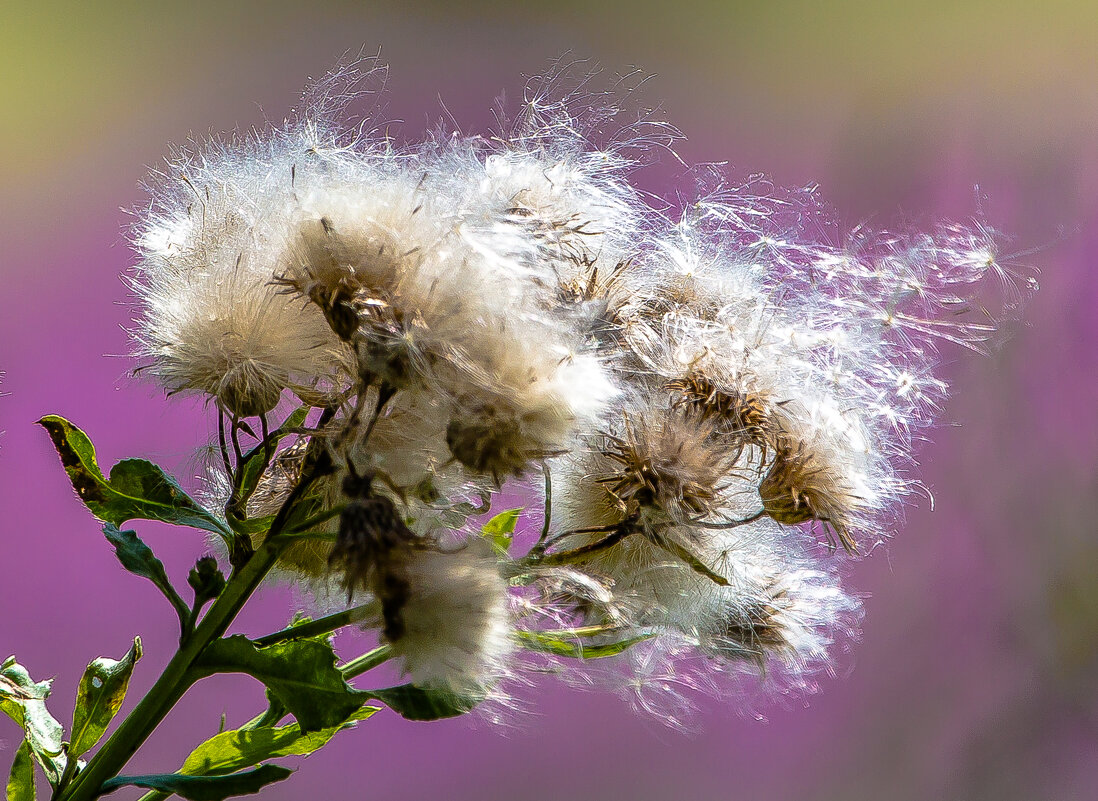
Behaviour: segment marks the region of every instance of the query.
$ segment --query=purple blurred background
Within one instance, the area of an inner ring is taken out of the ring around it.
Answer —
[[[887,226],[983,213],[993,226],[1012,235],[1018,263],[1039,268],[1041,288],[1008,344],[990,359],[951,348],[943,351],[955,394],[920,461],[937,503],[911,509],[902,535],[853,570],[852,584],[872,597],[852,669],[807,702],[765,707],[766,722],[738,713],[736,699],[704,703],[693,738],[665,729],[611,696],[567,690],[548,681],[524,695],[531,713],[508,730],[459,721],[417,726],[384,712],[301,764],[297,776],[265,792],[264,799],[626,799],[745,798],[806,801],[881,799],[1090,799],[1098,797],[1098,404],[1098,277],[1091,265],[1098,256],[1098,5],[1066,2],[712,3],[428,4],[371,10],[358,3],[189,4],[171,9],[124,3],[7,9],[0,38],[0,371],[0,533],[0,658],[14,652],[36,678],[56,676],[51,710],[67,725],[81,669],[95,655],[120,656],[137,633],[147,650],[131,686],[131,699],[148,687],[173,648],[173,613],[149,585],[125,573],[70,488],[37,418],[62,413],[90,432],[106,465],[126,456],[151,457],[192,485],[209,424],[200,404],[163,400],[152,386],[128,380],[126,289],[118,277],[129,265],[123,208],[143,202],[137,183],[174,140],[282,119],[309,76],[321,75],[347,49],[377,48],[391,67],[389,113],[413,139],[446,108],[466,132],[485,131],[496,95],[520,96],[523,78],[567,50],[620,72],[634,64],[658,75],[645,91],[689,137],[677,150],[687,162],[728,161],[738,172],[766,172],[780,185],[818,184],[843,223]],[[233,726],[259,710],[263,695],[248,679],[218,678],[196,687],[128,767],[130,773],[169,771],[226,715]],[[179,581],[205,544],[201,534],[140,523],[137,527]],[[238,629],[254,634],[280,626],[302,599],[271,586],[243,616]],[[667,162],[637,177],[647,189],[664,193],[675,166]],[[0,767],[6,775],[19,730],[0,720]]]

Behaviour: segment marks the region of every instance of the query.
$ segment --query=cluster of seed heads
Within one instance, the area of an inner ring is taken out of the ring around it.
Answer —
[[[308,91],[300,109],[280,126],[180,152],[152,182],[152,201],[137,229],[138,353],[166,390],[209,397],[222,420],[224,464],[234,472],[226,441],[268,425],[279,408],[312,410],[295,437],[281,438],[250,497],[230,499],[254,517],[270,516],[288,502],[321,530],[283,557],[284,572],[380,601],[379,628],[416,680],[483,689],[526,665],[514,649],[522,631],[592,629],[639,643],[621,653],[633,686],[661,686],[649,668],[683,682],[682,655],[699,654],[727,675],[740,665],[763,668],[801,690],[857,629],[861,603],[843,590],[837,565],[848,554],[867,551],[890,535],[903,499],[913,490],[911,442],[933,419],[946,387],[934,374],[938,340],[978,347],[992,333],[990,300],[973,288],[989,275],[998,278],[1006,314],[1021,302],[1012,272],[996,261],[997,238],[984,226],[944,226],[930,234],[872,234],[862,228],[828,243],[806,234],[829,226],[814,192],[782,192],[756,178],[738,185],[712,167],[693,170],[696,198],[683,206],[653,204],[629,179],[644,160],[670,150],[678,132],[635,103],[628,79],[606,94],[566,91],[560,72],[529,83],[520,115],[487,137],[439,129],[420,144],[397,148],[376,116],[349,127],[341,119],[356,87],[380,74],[359,64],[335,72]],[[537,540],[487,552],[471,520],[502,490],[527,492]],[[298,492],[311,454],[323,453],[333,469]]]

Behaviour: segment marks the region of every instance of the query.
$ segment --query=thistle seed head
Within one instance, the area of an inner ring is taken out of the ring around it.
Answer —
[[[887,537],[910,490],[911,442],[933,421],[947,386],[934,376],[938,340],[979,348],[994,328],[972,285],[988,275],[998,280],[1008,314],[1020,308],[1014,271],[996,263],[995,234],[984,226],[943,226],[931,234],[871,234],[859,227],[839,246],[811,236],[831,228],[813,191],[786,192],[757,177],[737,185],[715,168],[695,172],[699,190],[676,220],[629,181],[631,169],[655,141],[665,146],[677,133],[645,111],[630,117],[608,94],[558,91],[560,75],[531,82],[521,114],[490,138],[443,132],[416,146],[339,124],[340,97],[359,77],[354,67],[326,78],[284,124],[177,154],[153,181],[153,202],[140,215],[134,288],[142,307],[136,335],[144,369],[170,392],[201,392],[234,418],[266,415],[287,390],[323,411],[324,429],[276,455],[245,505],[250,519],[275,516],[308,468],[309,453],[348,464],[346,477],[321,476],[299,500],[295,520],[330,518],[324,537],[289,545],[278,564],[307,578],[335,574],[348,595],[364,590],[381,602],[383,635],[415,683],[481,696],[508,670],[516,613],[527,635],[547,626],[546,651],[611,647],[613,637],[647,638],[629,664],[634,685],[688,683],[691,664],[734,675],[733,660],[786,671],[793,686],[807,687],[809,672],[831,664],[833,643],[858,625],[859,605],[784,526],[812,524],[852,553],[857,539]],[[505,479],[524,477],[538,461],[547,465],[546,522],[536,548],[523,557],[477,536],[453,550],[439,531],[461,531]],[[612,625],[614,633],[561,631],[579,624]]]
[[[627,516],[635,516],[643,510],[657,510],[671,520],[711,517],[719,511],[735,458],[726,445],[714,439],[712,424],[693,416],[672,410],[654,408],[645,414],[624,414],[621,434],[605,436],[600,452],[615,468],[595,478]]]
[[[531,450],[520,423],[513,411],[497,403],[483,402],[469,408],[463,408],[448,424],[446,430],[446,441],[454,459],[473,472],[491,474],[498,483],[505,476],[521,476],[532,459],[547,455],[537,450]]]
[[[702,418],[713,423],[720,434],[738,438],[759,448],[764,459],[774,433],[774,427],[769,403],[761,393],[724,388],[700,372],[692,372],[685,377],[669,381],[665,386],[675,397],[674,406],[692,410]]]
[[[775,455],[759,487],[759,492],[766,514],[775,521],[790,526],[812,521],[821,523],[832,546],[836,537],[846,551],[856,553],[857,546],[848,529],[847,518],[858,505],[858,500],[840,476],[819,459],[803,444],[783,435],[775,448]]]
[[[508,607],[508,589],[491,546],[485,540],[468,540],[457,550],[421,548],[405,552],[403,560],[388,570],[379,594],[383,601],[386,630],[384,635],[402,661],[404,670],[417,685],[444,689],[468,695],[483,696],[504,673],[506,659],[513,648],[511,616]]]
[[[342,582],[350,599],[358,588],[372,591],[383,600],[400,588],[400,583],[392,580],[392,565],[400,563],[411,548],[415,547],[419,539],[398,513],[392,499],[373,491],[373,475],[357,476],[352,473],[344,479],[343,492],[347,499],[346,505],[340,515],[338,536],[329,556],[329,568],[343,572]]]

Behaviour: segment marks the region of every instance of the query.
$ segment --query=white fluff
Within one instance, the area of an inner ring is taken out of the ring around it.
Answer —
[[[417,686],[444,688],[465,695],[480,695],[502,676],[506,658],[512,649],[511,628],[507,597],[507,586],[500,574],[496,555],[484,540],[469,540],[461,549],[451,552],[424,550],[415,552],[403,566],[411,590],[400,610],[404,633],[392,643],[394,651],[402,660],[404,670]]]
[[[994,233],[982,225],[942,227],[930,234],[875,234],[856,228],[839,245],[814,236],[830,226],[813,191],[780,191],[759,177],[737,186],[714,169],[694,171],[697,196],[657,202],[631,184],[628,172],[677,133],[644,111],[630,118],[609,94],[558,91],[559,75],[531,82],[521,113],[489,138],[438,130],[421,144],[397,148],[376,119],[344,128],[339,85],[357,80],[354,66],[308,92],[300,110],[279,126],[179,152],[151,182],[152,201],[135,228],[136,353],[165,391],[203,394],[235,418],[266,415],[287,391],[334,416],[322,434],[340,475],[364,479],[359,547],[366,576],[383,567],[408,580],[393,648],[415,684],[481,695],[509,669],[514,642],[510,596],[523,634],[580,626],[599,642],[650,636],[631,664],[636,684],[646,675],[677,676],[700,664],[716,676],[758,667],[806,690],[810,676],[831,664],[837,641],[854,635],[861,612],[818,543],[822,536],[864,553],[893,533],[904,500],[915,488],[911,442],[933,424],[947,387],[934,373],[940,340],[979,349],[995,328],[971,286],[989,277],[999,283],[1004,316],[1017,312],[1022,296],[1011,272],[996,262]],[[478,512],[470,502],[546,469],[551,478],[552,517],[537,550],[517,566],[474,536],[452,553],[424,547]],[[322,506],[342,503],[340,482],[331,478],[312,501]],[[328,543],[312,546],[311,575],[327,570]],[[387,398],[367,434],[365,422],[379,397]],[[542,652],[568,652],[552,639]],[[974,306],[974,321],[953,313]]]

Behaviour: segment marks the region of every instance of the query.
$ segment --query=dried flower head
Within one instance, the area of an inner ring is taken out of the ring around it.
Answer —
[[[833,546],[835,536],[847,551],[856,552],[856,544],[848,529],[847,519],[860,504],[860,500],[844,477],[821,460],[814,457],[811,451],[804,443],[794,442],[788,437],[781,436],[775,449],[775,454],[759,487],[759,492],[765,513],[777,522],[792,526],[811,521],[821,522]]]
[[[489,137],[439,129],[422,143],[398,147],[375,120],[343,128],[339,85],[356,80],[355,66],[322,82],[283,125],[179,154],[156,180],[136,235],[137,352],[167,391],[204,393],[221,410],[225,472],[240,471],[240,432],[282,444],[255,448],[270,460],[249,497],[232,499],[257,530],[289,503],[284,519],[320,521],[282,553],[282,570],[315,580],[333,574],[349,596],[362,592],[380,606],[379,630],[415,684],[480,698],[521,661],[510,657],[518,645],[546,660],[621,655],[633,687],[715,686],[715,677],[759,670],[802,692],[857,628],[861,607],[838,579],[843,559],[891,536],[903,500],[914,490],[912,443],[933,421],[947,387],[934,373],[940,340],[980,349],[998,312],[973,286],[989,276],[1003,288],[1002,314],[1015,314],[1023,297],[1011,271],[996,262],[996,234],[984,225],[942,227],[930,234],[875,234],[861,228],[828,242],[814,234],[830,225],[813,191],[780,191],[759,177],[737,185],[716,167],[691,172],[696,196],[657,204],[628,180],[654,147],[668,148],[678,131],[613,94],[563,89],[559,73],[530,83],[520,112]],[[545,516],[536,545],[522,554],[523,538],[488,526],[482,539],[469,531],[499,491],[530,491],[528,477],[545,474]],[[290,390],[319,422],[288,447],[267,420]],[[307,453],[321,454],[339,469],[316,480],[306,470]],[[823,532],[829,555],[799,528]],[[630,96],[636,86],[625,78],[615,91]]]
[[[715,438],[712,424],[698,416],[667,409],[651,408],[636,415],[624,414],[619,434],[607,433],[598,452],[614,467],[593,479],[606,490],[626,517],[638,517],[657,512],[667,519],[678,521],[713,517],[720,511],[736,456],[725,443]]]
[[[690,372],[684,376],[667,382],[666,387],[674,397],[673,406],[686,408],[714,425],[715,432],[725,438],[727,443],[734,443],[738,440],[744,445],[750,444],[760,449],[760,456],[764,461],[775,435],[772,409],[765,396],[759,392],[752,392],[732,386],[724,386],[700,370]]]
[[[385,634],[391,638],[400,635],[400,624],[396,614],[407,590],[407,583],[402,574],[404,565],[412,551],[425,545],[408,526],[398,511],[393,500],[375,489],[375,476],[371,474],[360,476],[351,472],[343,478],[342,487],[346,503],[340,514],[338,535],[329,557],[329,566],[343,572],[343,584],[350,599],[358,588],[368,590],[382,600],[386,623]]]
[[[394,598],[392,610],[386,612],[386,636],[403,662],[404,670],[418,686],[442,688],[465,695],[481,695],[504,674],[507,656],[513,648],[507,586],[500,573],[496,556],[486,541],[470,540],[457,550],[416,549],[408,552],[399,569],[402,586],[399,598]]]

